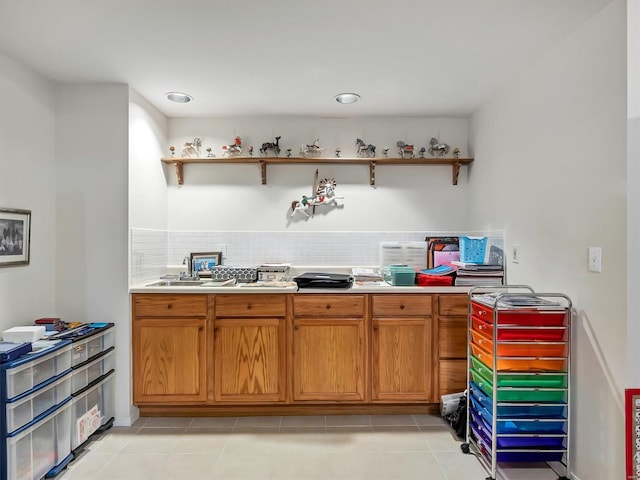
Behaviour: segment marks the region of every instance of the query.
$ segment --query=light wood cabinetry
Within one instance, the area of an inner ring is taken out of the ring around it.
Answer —
[[[303,295],[293,298],[292,365],[293,375],[293,401],[324,401],[365,402],[367,338],[365,328],[365,295],[341,294],[339,295]]]
[[[435,408],[442,394],[464,391],[466,380],[466,328],[467,296],[463,294],[395,293],[322,293],[136,294],[132,294],[133,344],[133,396],[143,415],[202,414],[272,414],[400,412],[409,413],[423,412],[422,408]]]
[[[206,334],[206,320],[208,308],[207,295],[133,295],[133,396],[135,404],[141,404],[159,402],[204,402],[206,398],[206,367],[207,363]]]
[[[432,317],[432,297],[428,295],[385,295],[371,295],[372,309],[372,401],[409,402],[429,402],[432,396]]]
[[[439,295],[437,300],[438,322],[438,352],[437,356],[438,398],[443,395],[464,391],[466,387],[467,349],[467,310],[468,300],[467,295]]]
[[[214,397],[216,402],[249,403],[285,402],[286,395],[286,297],[282,295],[221,295],[215,297],[214,344]]]

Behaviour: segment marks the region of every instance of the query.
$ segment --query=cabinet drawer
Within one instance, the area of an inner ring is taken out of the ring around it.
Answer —
[[[439,295],[439,307],[438,311],[440,315],[467,315],[468,311],[468,299],[467,295]]]
[[[467,319],[454,317],[446,318],[439,318],[439,358],[466,358],[467,352]]]
[[[293,298],[294,316],[360,316],[364,315],[365,309],[364,295],[350,295],[346,294],[340,295],[309,295],[303,294]]]
[[[372,295],[372,316],[430,316],[432,312],[432,297],[429,295]]]
[[[282,317],[286,315],[286,296],[277,294],[269,295],[221,295],[215,297],[215,311],[216,317],[254,317],[259,316]]]
[[[169,295],[161,294],[163,295],[136,295],[133,300],[134,316],[141,317],[151,317],[155,316],[166,317],[207,316],[207,295],[201,295],[181,294]]]

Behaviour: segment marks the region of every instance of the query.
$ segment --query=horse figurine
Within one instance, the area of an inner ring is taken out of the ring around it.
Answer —
[[[200,155],[201,139],[196,136],[192,142],[186,142],[184,146],[182,147],[181,152],[181,157],[191,157],[198,158]]]
[[[366,145],[362,139],[358,138],[356,139],[357,155],[359,157],[364,157],[365,155],[368,157],[375,157],[376,146],[370,144]]]
[[[267,150],[271,150],[274,152],[275,156],[278,156],[280,152],[279,141],[281,138],[281,136],[277,136],[276,138],[275,136],[275,142],[267,142],[263,143],[261,149],[260,147],[260,152],[263,156],[267,154]]]
[[[315,139],[314,143],[310,145],[309,144],[301,146],[301,153],[304,157],[305,156],[309,154],[315,155],[317,154],[321,154],[325,149],[320,147],[319,144],[319,139]]]
[[[337,205],[336,199],[344,199],[344,197],[335,195],[335,189],[337,184],[335,179],[322,178],[313,196],[309,196],[303,195],[300,201],[295,200],[291,203],[292,217],[297,213],[302,213],[305,217],[309,218],[307,211],[310,207],[314,207],[320,205]]]
[[[439,143],[435,137],[430,138],[430,146],[428,150],[430,155],[435,156],[436,152],[438,156],[443,156],[448,153],[450,148],[447,144],[443,143]]]
[[[235,138],[235,143],[230,145],[225,145],[222,147],[224,151],[222,155],[231,156],[239,156],[242,152],[242,141],[241,137],[237,136]]]
[[[407,155],[411,158],[415,158],[415,154],[414,145],[408,145],[404,142],[399,140],[396,144],[399,149],[399,153],[401,158],[404,158],[406,154]]]

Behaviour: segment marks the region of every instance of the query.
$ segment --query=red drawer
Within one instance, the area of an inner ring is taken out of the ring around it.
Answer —
[[[497,310],[497,323],[503,325],[516,325],[529,326],[533,325],[548,326],[561,326],[566,325],[567,317],[567,313],[565,310],[555,311],[521,308],[523,309],[503,310]],[[472,301],[471,304],[472,315],[485,321],[493,323],[494,315],[494,309],[488,306]]]
[[[518,326],[511,328],[500,325],[498,332],[498,340],[503,341],[517,340],[528,341],[566,341],[566,336],[567,328],[563,326],[552,326],[528,327]],[[477,317],[471,317],[472,330],[478,331],[487,336],[493,338],[493,324],[485,321]]]

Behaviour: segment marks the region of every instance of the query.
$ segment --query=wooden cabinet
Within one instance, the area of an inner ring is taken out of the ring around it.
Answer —
[[[323,401],[364,402],[366,390],[366,372],[367,340],[365,328],[365,296],[345,294],[335,295],[305,295],[293,297],[292,367],[293,373],[293,401]]]
[[[286,396],[286,297],[282,295],[223,295],[215,297],[214,344],[214,397],[216,402],[250,403],[255,402],[265,403],[276,402],[285,402]]]
[[[206,398],[206,368],[207,362],[206,335],[207,295],[133,295],[133,396],[135,404],[155,403],[204,402]]]
[[[407,402],[430,402],[432,395],[432,299],[431,295],[371,295],[372,309],[372,401]]]
[[[467,347],[467,311],[468,299],[467,295],[455,295],[439,295],[437,305],[438,337],[438,358],[437,365],[438,385],[438,398],[443,395],[464,391],[466,387]]]

